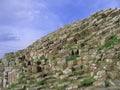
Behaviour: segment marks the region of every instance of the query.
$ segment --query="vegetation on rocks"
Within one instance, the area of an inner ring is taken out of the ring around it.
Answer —
[[[79,88],[83,87],[84,86],[88,86],[92,85],[95,81],[96,80],[92,77],[85,79],[79,84]]]
[[[113,33],[112,34],[111,38],[107,41],[105,42],[103,46],[101,46],[101,49],[109,47],[113,47],[116,43],[120,43],[120,38],[119,40],[118,36]]]

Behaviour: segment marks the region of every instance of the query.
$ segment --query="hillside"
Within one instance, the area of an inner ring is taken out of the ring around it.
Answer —
[[[74,23],[65,26],[47,35],[36,41],[31,45],[26,48],[26,49],[15,52],[5,54],[4,59],[3,57],[2,62],[4,66],[3,87],[7,89],[4,90],[120,90],[120,11],[119,7],[114,9],[108,9],[104,11],[100,11],[83,20],[74,22]]]

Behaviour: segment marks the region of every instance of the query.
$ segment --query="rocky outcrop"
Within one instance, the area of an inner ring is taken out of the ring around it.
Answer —
[[[4,77],[3,76],[4,68],[1,62],[0,63],[0,90],[2,90],[3,86],[3,79]]]
[[[4,75],[3,86],[9,90],[22,90],[119,90],[120,88],[120,9],[115,8],[117,9],[108,9],[104,11],[100,11],[90,16],[90,17],[80,21],[77,21],[69,25],[67,25],[43,37],[32,44],[25,49],[20,51],[6,54],[2,60],[2,62],[4,65]]]

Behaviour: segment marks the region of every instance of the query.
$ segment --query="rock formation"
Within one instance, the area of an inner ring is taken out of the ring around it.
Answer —
[[[35,42],[31,45],[26,48],[26,49],[15,52],[5,54],[4,58],[2,58],[2,62],[4,66],[4,70],[3,87],[8,90],[120,90],[120,11],[119,7],[114,9],[108,9],[104,11],[100,11],[92,15],[88,18],[73,23],[65,26],[43,37]]]

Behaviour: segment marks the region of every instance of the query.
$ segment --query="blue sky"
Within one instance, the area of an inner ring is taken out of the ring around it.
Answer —
[[[103,9],[120,7],[120,0],[0,0],[0,57],[1,57],[6,53],[19,50],[25,48],[36,40],[45,35],[63,26],[63,25],[71,23],[77,20],[80,20],[90,16],[91,14],[95,13],[95,12]]]

